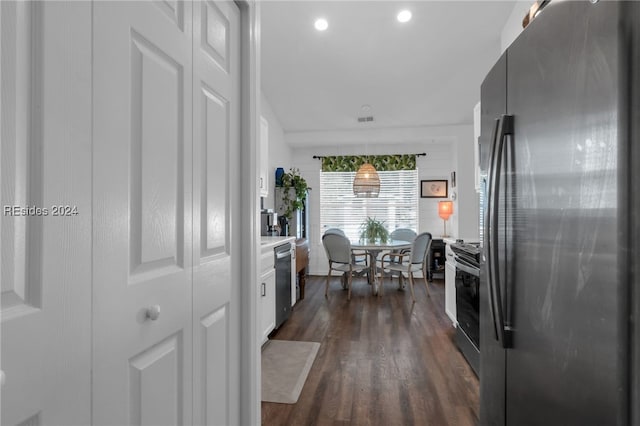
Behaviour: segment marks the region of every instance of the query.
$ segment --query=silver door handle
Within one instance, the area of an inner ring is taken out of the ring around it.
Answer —
[[[491,140],[488,179],[487,187],[488,187],[486,204],[485,217],[484,223],[486,228],[484,234],[485,241],[484,246],[486,251],[487,277],[487,288],[489,295],[488,299],[490,312],[494,331],[494,338],[499,341],[498,333],[495,302],[494,298],[493,283],[493,271],[492,269],[493,261],[492,257],[491,236],[493,232],[493,227],[492,223],[493,219],[493,186],[495,169],[494,165],[495,149],[496,151],[498,133],[500,126],[501,119],[496,119],[493,128]]]
[[[153,321],[154,321],[158,319],[160,315],[161,309],[159,305],[154,305],[146,309],[145,318],[152,320]]]
[[[504,145],[504,140],[507,135],[513,135],[514,119],[513,115],[502,115],[498,122],[494,148],[492,154],[492,177],[490,183],[490,189],[491,199],[488,204],[490,205],[489,222],[490,231],[489,236],[490,245],[488,251],[489,255],[489,284],[495,322],[497,337],[503,348],[507,348],[511,347],[511,332],[505,325],[502,303],[501,284],[498,254],[499,237],[498,233],[499,217],[496,211],[500,203],[499,195],[500,187],[500,174],[502,167],[502,157]]]
[[[0,370],[0,387],[3,387],[5,385],[6,381],[6,376],[4,372],[5,371]]]
[[[276,258],[277,259],[282,259],[290,256],[291,255],[289,251],[285,252],[277,253]]]
[[[262,282],[264,283],[261,283],[261,295],[262,297],[266,296],[266,283]]]

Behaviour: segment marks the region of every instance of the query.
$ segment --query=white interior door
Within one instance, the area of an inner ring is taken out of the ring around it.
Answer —
[[[1,388],[1,425],[33,425],[48,424],[85,425],[90,422],[91,283],[91,163],[90,4],[77,2],[27,2],[1,1],[0,6],[0,70],[1,194],[2,215],[1,220],[1,349],[0,367],[5,375],[5,382]]]
[[[239,171],[240,103],[239,11],[233,2],[127,2],[116,4],[101,1],[94,4],[94,202],[95,214],[94,235],[94,424],[237,424],[239,413],[239,296]]]
[[[240,271],[239,267],[240,237],[240,128],[240,12],[232,1],[204,1],[193,5],[194,26],[193,123],[193,256],[194,424],[205,425],[229,425],[239,423],[239,325]]]
[[[93,2],[94,16],[94,155],[93,202],[95,215],[93,235],[94,299],[94,335],[93,422],[97,425],[171,425],[190,424],[192,411],[192,177],[192,2]]]

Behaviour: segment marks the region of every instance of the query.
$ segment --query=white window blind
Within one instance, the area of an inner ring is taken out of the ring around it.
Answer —
[[[369,217],[384,221],[386,228],[390,232],[397,228],[410,228],[418,231],[418,170],[402,170],[398,171],[379,171],[381,186],[379,198],[355,198],[352,186],[356,172],[320,172],[320,223],[321,233],[330,228],[341,228],[349,238],[355,240],[359,238],[361,224]]]

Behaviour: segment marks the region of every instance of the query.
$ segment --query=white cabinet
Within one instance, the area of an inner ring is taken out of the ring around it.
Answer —
[[[455,278],[456,272],[455,270],[454,255],[448,242],[445,251],[446,258],[445,269],[445,311],[453,323],[454,326],[457,326],[456,311],[456,297]]]
[[[268,336],[275,327],[276,315],[276,272],[274,266],[274,255],[273,246],[262,251],[261,262],[261,275],[259,284],[260,298],[259,305],[260,313],[258,317],[260,318],[260,325],[259,332],[260,344],[264,344],[268,340]]]
[[[268,336],[275,327],[275,293],[276,289],[275,285],[275,269],[272,269],[261,276],[261,305],[262,309],[261,318],[261,344],[264,344],[268,340]]]
[[[269,127],[268,122],[265,118],[261,116],[260,121],[259,148],[260,157],[259,162],[259,173],[260,197],[267,197],[269,190],[269,173]]]

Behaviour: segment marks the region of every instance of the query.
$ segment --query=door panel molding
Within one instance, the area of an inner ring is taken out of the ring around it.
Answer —
[[[132,358],[129,362],[130,378],[130,403],[130,424],[137,425],[178,425],[182,424],[184,406],[183,402],[182,387],[185,366],[182,358],[183,350],[182,332],[169,336],[169,337]]]
[[[201,81],[202,105],[202,122],[203,130],[197,143],[201,148],[200,160],[202,169],[199,177],[201,181],[200,202],[201,209],[200,226],[200,256],[202,262],[206,258],[230,254],[229,245],[229,221],[228,212],[229,194],[227,182],[229,178],[229,162],[230,108],[229,101],[208,86],[205,82]]]
[[[183,163],[184,141],[184,71],[182,66],[163,50],[132,30],[131,39],[131,124],[132,128],[130,169],[131,183],[130,191],[131,269],[132,275],[143,273],[170,266],[184,268],[184,229],[181,225],[184,221],[184,198],[182,193],[184,168]],[[169,152],[174,154],[166,158],[160,154]]]
[[[219,383],[225,383],[224,389],[228,388],[230,379],[228,366],[229,356],[229,335],[230,331],[229,304],[226,304],[201,319],[199,328],[203,344],[202,349],[196,356],[200,355],[200,359],[196,360],[195,365],[203,366],[204,370],[194,378],[194,387],[200,391],[194,391],[195,406],[201,408],[201,413],[194,413],[194,417],[200,415],[202,424],[229,424],[229,395],[220,388]]]
[[[203,0],[201,3],[201,16],[200,37],[201,47],[206,53],[211,60],[227,73],[230,71],[229,55],[230,49],[230,23],[227,17],[213,1],[209,0]]]
[[[47,214],[49,209],[43,206],[42,117],[39,112],[42,104],[42,60],[43,50],[42,31],[38,24],[42,21],[40,6],[36,3],[26,2],[8,2],[2,6],[3,69],[2,74],[3,109],[2,132],[2,198],[3,216],[2,227],[3,243],[2,270],[2,319],[7,320],[36,312],[42,305],[42,272],[41,268],[42,222],[43,214]]]
[[[171,1],[167,0],[154,0],[154,4],[156,4],[166,15],[176,25],[180,31],[184,31],[184,6],[182,1],[176,0]]]

